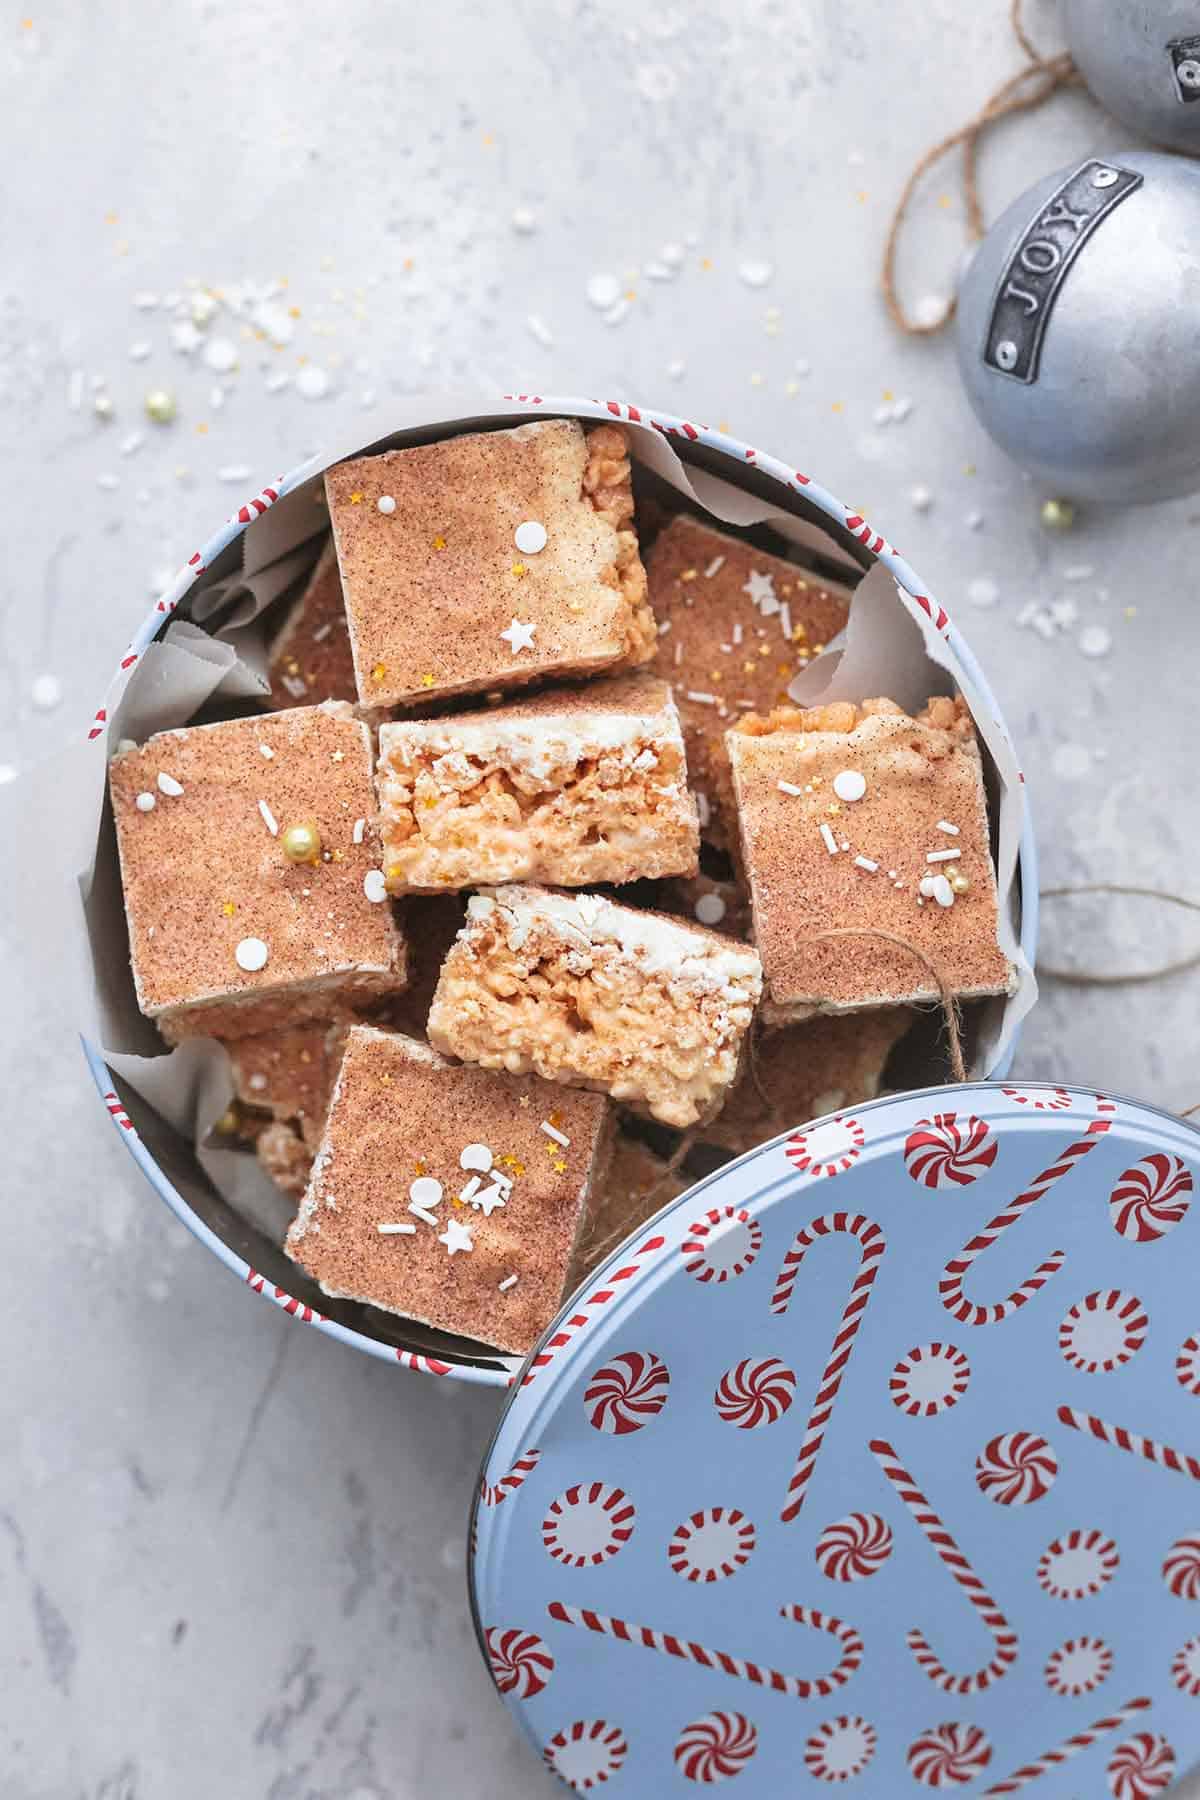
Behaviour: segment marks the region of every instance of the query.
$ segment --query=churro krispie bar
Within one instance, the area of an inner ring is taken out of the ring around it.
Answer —
[[[751,888],[754,934],[765,974],[764,1018],[777,1023],[812,1013],[936,1000],[940,990],[930,966],[901,945],[870,936],[820,936],[831,929],[888,933],[924,954],[956,997],[965,998],[1011,992],[1016,973],[998,943],[998,908],[980,751],[964,701],[937,697],[914,719],[886,698],[752,716],[727,734],[745,872]]]
[[[654,654],[656,637],[633,521],[633,500],[626,436],[618,427],[549,419],[357,459],[336,465],[325,480],[342,578],[359,698],[367,706],[401,706],[479,691],[518,687],[538,678],[581,675],[646,661]]]
[[[306,1194],[287,1238],[286,1250],[332,1297],[351,1298],[519,1355],[530,1348],[565,1298],[580,1228],[610,1150],[610,1110],[603,1096],[551,1086],[535,1076],[496,1074],[447,1062],[426,1044],[361,1025],[349,1029],[325,1131]]]
[[[700,801],[703,836],[724,849],[737,843],[724,733],[742,713],[767,711],[786,701],[789,682],[847,623],[851,591],[687,515],[678,515],[660,533],[646,559],[649,593],[661,636],[658,666],[672,682],[683,722],[690,783]]]
[[[376,828],[370,733],[345,704],[328,704],[164,732],[113,757],[109,775],[138,1004],[171,1041],[204,1033],[232,1039],[366,1006],[405,985],[405,948],[386,895]]]
[[[268,674],[271,685],[270,706],[279,710],[330,699],[355,703],[358,699],[340,577],[332,539],[323,550],[304,589],[292,605],[268,652]]]
[[[522,885],[474,896],[469,903],[467,923],[445,961],[429,1018],[429,1040],[441,1051],[490,1068],[536,1071],[549,1080],[599,1089],[667,1124],[684,1129],[716,1113],[737,1072],[742,1045],[761,991],[761,967],[755,950],[665,915],[636,911],[595,895],[557,893]]]
[[[719,1115],[703,1131],[704,1141],[738,1154],[822,1116],[877,1097],[883,1070],[891,1050],[912,1024],[914,1014],[906,1008],[882,1007],[841,1014],[821,1014],[809,1020],[760,1035],[755,1042],[753,1070],[747,1066]]]
[[[699,838],[695,805],[688,791],[681,726],[667,684],[643,673],[618,677],[477,713],[381,725],[376,776],[389,892],[432,891],[528,880],[573,887],[695,871]]]

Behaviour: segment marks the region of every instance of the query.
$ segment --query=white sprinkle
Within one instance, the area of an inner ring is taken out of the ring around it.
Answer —
[[[260,742],[258,746],[260,752],[264,759],[270,760],[274,758],[275,752],[270,746],[264,743]]]
[[[667,365],[666,372],[669,379],[676,380],[681,379],[686,372],[686,363],[681,359],[676,358]]]
[[[698,818],[701,829],[707,828],[711,815],[711,808],[707,795],[701,790],[696,790],[694,796],[696,802]]]
[[[686,691],[686,697],[689,701],[699,704],[711,706],[717,705],[717,699],[713,694],[699,691]]]
[[[60,704],[62,697],[62,688],[59,679],[52,674],[44,674],[34,679],[31,688],[31,697],[33,704],[37,709],[47,711],[52,710]]]
[[[381,1235],[410,1235],[415,1234],[416,1226],[407,1222],[381,1222],[376,1225],[377,1232]]]
[[[240,483],[245,481],[250,477],[251,471],[249,464],[239,463],[222,465],[216,470],[218,480],[227,483]]]
[[[249,1086],[253,1091],[260,1092],[266,1089],[268,1083],[266,1073],[256,1072],[249,1077]]]
[[[954,892],[948,879],[944,875],[940,875],[935,878],[933,885],[933,897],[941,908],[948,908],[953,906],[955,902]]]
[[[511,223],[513,230],[522,235],[532,234],[537,228],[537,219],[532,210],[526,207],[520,206],[513,210],[511,217]]]
[[[437,1206],[443,1198],[443,1188],[441,1183],[433,1177],[420,1176],[411,1183],[409,1190],[410,1207],[415,1206],[430,1208]]]
[[[139,310],[155,310],[159,304],[159,297],[157,293],[150,291],[137,291],[132,298],[132,305]]]
[[[302,698],[307,692],[307,688],[303,679],[298,676],[285,674],[280,677],[281,683],[293,698]]]
[[[987,577],[981,576],[973,579],[967,585],[967,596],[973,605],[983,608],[989,608],[995,605],[999,597],[999,590],[995,581]]]
[[[192,295],[190,303],[191,318],[196,326],[205,326],[211,322],[218,309],[218,301],[207,291],[198,291]]]
[[[856,855],[854,859],[854,865],[872,873],[877,872],[879,867],[879,863],[861,855]]]
[[[925,875],[921,879],[918,885],[918,892],[925,897],[929,898],[933,897],[935,878],[933,875]]]
[[[844,852],[848,852],[850,848],[849,842],[843,838],[840,841],[840,849]]]
[[[936,822],[936,829],[945,834],[956,837],[960,835],[960,828],[951,822],[943,819]]]
[[[617,278],[609,273],[597,273],[588,278],[585,291],[588,302],[598,310],[604,311],[614,306],[621,296],[621,285]]]
[[[862,799],[867,790],[867,783],[860,771],[852,769],[838,771],[833,780],[833,790],[839,800],[849,803],[854,803]]]
[[[748,260],[738,264],[738,277],[748,286],[757,288],[767,285],[772,278],[774,271],[773,265],[765,261]]]
[[[527,520],[519,524],[514,534],[514,540],[516,547],[522,554],[535,555],[541,552],[545,547],[548,537],[547,530],[539,520]]]
[[[471,1170],[486,1174],[492,1169],[494,1158],[491,1147],[480,1143],[470,1143],[462,1150],[459,1160],[460,1167],[465,1170]]]
[[[330,635],[333,628],[331,622],[326,622],[312,633],[312,640],[316,643],[324,642]]]
[[[215,336],[205,344],[202,358],[206,366],[217,373],[226,373],[234,370],[238,363],[238,352],[236,344],[227,337]],[[182,344],[177,345],[182,348]]]
[[[214,411],[219,411],[223,408],[226,398],[225,390],[218,384],[214,384],[209,392],[209,405]]]
[[[889,880],[896,881],[897,879],[897,871],[894,869],[890,869],[886,872]]]
[[[424,1206],[415,1202],[410,1202],[409,1211],[424,1222],[434,1227],[440,1222],[438,1218]]]
[[[386,878],[383,871],[379,869],[369,869],[363,877],[363,891],[368,901],[374,904],[380,903],[386,900],[387,896]]]
[[[782,633],[786,641],[790,642],[792,635],[792,625],[789,602],[781,601],[780,605],[779,616]]]
[[[732,638],[733,644],[736,648],[742,644],[744,635],[742,626],[740,622],[735,622],[732,629]]]
[[[660,637],[668,635],[672,628],[672,622],[669,620],[664,620],[659,622],[657,629],[658,635]]]
[[[275,393],[291,385],[292,377],[288,371],[281,369],[273,369],[266,376],[264,386],[268,392]]]
[[[712,579],[718,573],[723,566],[726,559],[724,555],[718,555],[707,565],[704,571],[704,579]]]
[[[307,363],[299,369],[295,377],[295,387],[302,397],[309,400],[320,400],[328,394],[330,387],[330,379],[326,370],[319,366]]]
[[[146,360],[152,353],[153,345],[147,340],[138,340],[130,344],[128,351],[130,360],[137,362]]]
[[[255,937],[246,937],[239,941],[235,949],[235,960],[242,969],[248,972],[257,972],[267,964],[269,954],[268,947],[262,940]]]
[[[465,1204],[471,1201],[482,1185],[479,1175],[473,1175],[459,1192],[458,1199]]]
[[[76,368],[71,371],[68,383],[68,407],[73,411],[77,412],[81,410],[84,392],[84,374],[82,369]]]
[[[18,770],[16,766],[6,763],[0,763],[0,786],[5,786],[17,780],[18,776]]]
[[[923,484],[919,484],[910,491],[910,502],[915,510],[922,512],[928,511],[932,505],[934,497],[931,489]]]
[[[980,530],[984,522],[984,516],[982,512],[978,510],[972,510],[966,514],[964,522],[969,530],[974,531]]]
[[[364,841],[364,837],[366,821],[362,816],[355,821],[352,832],[352,841],[355,845],[359,845]]]
[[[511,1184],[504,1185],[497,1171],[494,1178],[493,1185],[479,1193],[474,1197],[471,1203],[474,1208],[483,1212],[488,1218],[495,1209],[505,1205],[511,1190]]]
[[[659,281],[671,280],[674,276],[674,272],[666,263],[653,259],[646,262],[643,266],[643,272],[648,279]]]
[[[184,791],[182,784],[178,780],[168,773],[160,771],[157,776],[157,785],[160,792],[169,797],[180,797]]]
[[[258,808],[265,824],[272,836],[278,835],[278,823],[268,804],[265,800],[259,799]]]
[[[903,423],[911,414],[913,407],[913,401],[907,397],[902,397],[892,404],[892,420],[897,423]]]
[[[116,491],[120,485],[119,478],[114,474],[106,472],[98,475],[96,481],[97,486],[107,491]]]
[[[470,1230],[456,1219],[451,1218],[447,1222],[445,1230],[438,1238],[439,1242],[445,1245],[448,1255],[452,1256],[458,1251],[471,1252],[474,1247]]]
[[[543,1120],[540,1124],[541,1131],[550,1138],[565,1148],[570,1146],[570,1139],[547,1121]]]
[[[714,892],[703,894],[698,897],[694,905],[694,914],[698,922],[707,926],[714,926],[720,923],[726,913],[726,903],[720,895]]]
[[[659,252],[662,261],[672,268],[678,268],[685,261],[685,253],[683,247],[673,241],[663,246]]]
[[[527,328],[536,341],[546,348],[553,348],[555,340],[549,326],[540,315],[530,313],[527,317],[526,322]]]
[[[135,805],[140,812],[147,813],[153,810],[156,804],[155,795],[149,791],[143,791],[136,796]]]
[[[379,497],[377,504],[377,509],[379,513],[386,515],[392,515],[396,510],[396,502],[393,496],[386,494]]]
[[[518,1283],[519,1277],[516,1273],[512,1273],[501,1281],[498,1285],[499,1291],[504,1292],[508,1291]]]
[[[928,326],[941,324],[947,315],[950,302],[945,296],[937,294],[928,294],[918,301],[915,308],[915,315],[918,323]]]
[[[623,296],[602,314],[603,322],[609,326],[614,326],[620,323],[627,315],[629,311],[629,301]]]
[[[1079,635],[1078,646],[1081,653],[1088,658],[1099,658],[1108,654],[1112,644],[1111,634],[1107,628],[1101,625],[1092,625],[1084,629]]]
[[[959,860],[961,853],[958,849],[942,849],[926,854],[926,862],[932,864]]]
[[[674,650],[674,663],[677,667],[681,664],[683,657],[683,646],[682,642],[677,641]]]
[[[513,617],[508,628],[499,634],[502,640],[508,643],[513,655],[517,655],[523,650],[533,650],[536,624],[532,622],[523,622]]]
[[[831,856],[838,854],[838,844],[833,832],[827,822],[821,822],[819,829],[828,852]]]
[[[1095,566],[1088,564],[1077,564],[1066,567],[1063,571],[1063,579],[1071,582],[1091,580],[1095,574]]]
[[[801,796],[804,790],[798,785],[782,780],[778,780],[776,785],[779,791],[792,796]]]

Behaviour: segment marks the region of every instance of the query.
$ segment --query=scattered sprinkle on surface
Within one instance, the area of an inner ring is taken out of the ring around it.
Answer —
[[[44,674],[35,678],[31,688],[31,698],[34,706],[40,710],[51,710],[58,706],[62,698],[62,686],[57,677],[51,674]]]
[[[162,794],[169,797],[180,797],[184,792],[183,786],[175,777],[164,771],[160,771],[157,776],[157,787]]]
[[[268,830],[272,836],[278,835],[278,823],[268,804],[265,800],[261,799],[258,802],[258,809]]]
[[[925,861],[930,864],[959,860],[961,853],[958,849],[941,849],[927,853]]]
[[[268,947],[261,939],[254,937],[247,937],[240,940],[235,949],[235,959],[239,967],[247,972],[257,972],[266,966],[269,955]]]
[[[540,553],[545,547],[548,536],[545,526],[538,520],[527,520],[519,524],[514,534],[514,541],[517,549],[524,555],[534,555]]]
[[[828,853],[832,856],[838,854],[838,844],[831,827],[827,822],[822,821],[819,827],[820,833]]]
[[[381,903],[387,899],[386,879],[383,871],[379,869],[369,869],[363,877],[363,892],[368,901],[374,904]]]
[[[534,635],[536,628],[534,623],[520,621],[514,617],[507,628],[498,635],[508,643],[514,656],[526,649],[533,651],[534,646]]]
[[[381,514],[390,515],[396,511],[396,502],[393,496],[387,494],[380,496],[377,502],[377,509]]]
[[[406,1222],[379,1222],[375,1228],[380,1235],[413,1235],[416,1231],[416,1225]]]
[[[138,810],[145,813],[153,810],[156,804],[155,795],[149,791],[143,791],[136,796],[135,805]]]
[[[838,772],[833,779],[833,789],[839,800],[848,803],[855,803],[863,798],[868,787],[865,778],[859,770],[847,769]]]
[[[519,1277],[516,1273],[512,1273],[499,1282],[498,1287],[500,1292],[505,1292],[510,1290],[518,1283]]]
[[[1083,655],[1090,658],[1100,658],[1108,654],[1112,646],[1111,632],[1104,625],[1092,625],[1087,627],[1079,634],[1078,647]]]
[[[569,1147],[570,1139],[556,1127],[548,1121],[543,1120],[540,1124],[540,1130],[549,1138],[563,1147]]]
[[[943,819],[936,822],[936,829],[945,834],[956,837],[960,835],[960,828],[951,822]]]
[[[443,1186],[437,1179],[429,1176],[419,1176],[409,1186],[409,1203],[429,1209],[437,1206],[443,1198]]]
[[[366,822],[365,818],[361,817],[355,820],[352,832],[352,840],[355,845],[359,845],[363,842],[364,838]]]
[[[801,796],[804,790],[799,786],[795,784],[781,779],[777,781],[777,786],[778,790],[788,795],[797,797]]]
[[[719,894],[714,892],[700,895],[693,906],[694,914],[698,922],[707,926],[714,926],[720,923],[727,911],[725,902]]]
[[[460,1167],[465,1170],[488,1173],[493,1166],[494,1156],[490,1147],[480,1143],[470,1143],[460,1153],[459,1161]]]

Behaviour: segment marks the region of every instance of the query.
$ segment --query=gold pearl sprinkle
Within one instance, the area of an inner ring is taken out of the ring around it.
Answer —
[[[174,395],[166,388],[154,388],[147,392],[144,399],[144,409],[147,416],[151,421],[160,424],[170,423],[176,417],[176,403]]]
[[[310,822],[300,822],[287,827],[282,833],[280,841],[285,857],[293,863],[314,863],[321,854],[321,840],[317,826]]]
[[[1071,501],[1059,498],[1052,498],[1045,501],[1040,510],[1040,519],[1044,529],[1056,531],[1068,531],[1075,525],[1076,509]]]
[[[240,1122],[238,1113],[235,1107],[231,1105],[215,1122],[214,1130],[220,1135],[227,1136],[236,1134],[240,1128]]]
[[[949,883],[952,890],[956,895],[967,895],[971,889],[971,883],[970,878],[963,874],[960,870],[956,869],[948,877]]]

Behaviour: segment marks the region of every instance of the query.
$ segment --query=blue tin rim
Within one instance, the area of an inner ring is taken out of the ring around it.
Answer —
[[[504,394],[500,399],[551,414],[649,424],[683,446],[695,442],[716,450],[743,468],[758,469],[813,505],[860,542],[874,562],[882,562],[904,590],[944,623],[940,628],[1009,742],[1013,739],[985,675],[956,626],[893,545],[821,485],[779,460],[729,435],[674,415],[615,401],[601,402],[574,397]],[[378,1359],[420,1372],[450,1377],[483,1386],[507,1388],[517,1379],[509,1365],[453,1362],[397,1348],[322,1315],[267,1280],[212,1231],[156,1163],[121,1108],[113,1087],[113,1077],[97,1046],[81,1036],[84,1056],[98,1093],[126,1147],[152,1187],[180,1222],[236,1277],[301,1321],[342,1343]],[[190,559],[132,637],[125,662],[132,664],[158,635],[182,599],[211,562],[275,501],[286,496],[326,465],[313,455],[237,509]],[[1027,795],[1018,854],[1021,889],[1020,947],[1032,967],[1036,956],[1039,916],[1037,853]],[[1004,1079],[1012,1065],[1016,1037],[983,1085]],[[99,738],[107,718],[108,706],[101,706],[89,736]],[[695,1185],[705,1187],[712,1176]]]

